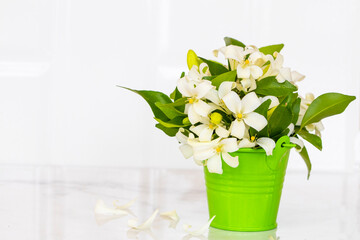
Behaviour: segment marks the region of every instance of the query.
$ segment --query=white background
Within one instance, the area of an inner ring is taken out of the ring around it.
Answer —
[[[144,0],[130,1],[108,0],[97,1],[93,0],[1,0],[0,5],[0,164],[38,164],[114,166],[176,167],[195,168],[194,162],[182,158],[175,139],[171,139],[154,127],[155,121],[148,106],[139,96],[115,86],[121,85],[137,89],[152,89],[171,93],[181,72],[186,70],[186,53],[190,47],[203,57],[212,58],[211,50],[223,46],[223,36],[231,36],[249,44],[260,46],[280,43],[284,43],[285,65],[306,75],[305,81],[300,84],[300,93],[312,92],[317,96],[322,93],[334,91],[357,96],[357,100],[351,104],[344,114],[323,121],[326,129],[323,133],[324,150],[320,152],[309,146],[314,171],[350,170],[357,164],[360,157],[360,119],[359,115],[360,71],[360,1],[341,1],[240,1],[236,0],[218,1],[188,1]],[[290,162],[290,169],[306,171],[303,162],[294,152]]]

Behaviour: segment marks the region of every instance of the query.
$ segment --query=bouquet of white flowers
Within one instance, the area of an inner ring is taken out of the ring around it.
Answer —
[[[305,76],[283,65],[284,59],[280,52],[284,45],[280,44],[258,48],[252,45],[246,46],[241,42],[232,38],[225,37],[226,46],[213,51],[216,58],[220,52],[227,61],[226,65],[197,56],[194,51],[189,50],[187,56],[188,74],[183,72],[178,80],[176,89],[168,96],[160,92],[128,89],[141,95],[149,104],[157,122],[156,126],[170,136],[176,136],[181,145],[180,149],[186,159],[192,156],[197,165],[207,166],[209,172],[222,174],[222,161],[234,168],[238,166],[238,157],[228,154],[242,148],[263,148],[267,155],[271,155],[277,140],[281,137],[286,135],[290,137],[291,142],[297,145],[296,149],[304,160],[310,174],[311,164],[307,151],[302,139],[307,141],[321,151],[322,147],[321,132],[324,128],[321,119],[342,113],[355,97],[336,93],[327,93],[315,98],[313,94],[307,94],[305,98],[298,95],[297,83],[303,80]]]

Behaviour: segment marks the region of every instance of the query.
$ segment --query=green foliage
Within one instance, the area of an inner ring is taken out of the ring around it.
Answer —
[[[144,90],[136,90],[120,86],[118,87],[120,87],[128,90],[138,94],[143,97],[143,98],[149,105],[155,117],[164,121],[168,121],[169,119],[166,115],[166,114],[162,112],[162,110],[158,108],[155,104],[157,102],[163,103],[164,104],[168,103],[172,103],[171,99],[168,96],[161,92]]]
[[[297,91],[297,87],[290,83],[291,82],[285,81],[284,83],[280,83],[279,84],[274,75],[269,77],[265,78],[257,82],[257,88],[254,90],[257,94],[265,96],[268,95],[276,96],[277,97],[286,96],[291,93]]]
[[[211,75],[218,75],[222,74],[229,71],[228,70],[228,69],[220,63],[216,62],[217,61],[208,60],[204,58],[199,57],[200,59],[208,65]]]
[[[217,76],[213,79],[212,80],[212,85],[213,85],[218,89],[221,83],[225,81],[230,81],[234,82],[236,79],[237,72],[235,71],[230,71],[225,73],[224,73]]]
[[[270,118],[268,122],[268,132],[270,137],[274,137],[282,133],[290,124],[293,118],[293,113],[292,115],[291,107],[289,107],[289,98],[292,98],[292,95],[290,95],[282,101],[275,109]]]
[[[293,116],[292,123],[295,125],[297,123],[300,111],[301,100],[302,99],[298,98],[293,102],[292,109]]]
[[[274,45],[271,45],[259,48],[259,51],[265,54],[266,55],[268,54],[273,55],[274,52],[280,52],[284,46],[284,44],[278,44]]]
[[[303,159],[307,167],[308,172],[307,179],[309,179],[312,167],[312,166],[309,155],[308,154],[306,147],[304,146],[301,152],[299,153],[300,155]]]
[[[310,143],[321,151],[322,149],[322,139],[318,136],[314,134],[312,134],[307,131],[303,129],[298,132],[298,133],[302,138]]]
[[[174,128],[168,128],[164,126],[159,123],[155,125],[158,129],[162,130],[165,134],[171,137],[174,137],[178,131],[179,128],[178,127]]]
[[[307,110],[304,116],[301,124],[301,128],[302,128],[309,124],[318,122],[327,117],[335,115],[342,113],[351,102],[357,98],[354,96],[350,96],[338,93],[327,93],[320,96],[313,101]]]
[[[186,114],[176,108],[173,103],[168,104],[164,104],[160,102],[156,102],[155,105],[170,119],[177,118],[175,117],[182,116],[187,116]]]
[[[172,119],[169,121],[164,121],[160,119],[156,118],[153,118],[157,121],[162,125],[165,127],[170,128],[176,128],[185,127],[190,125],[190,123],[188,124],[184,124],[184,117],[177,117],[173,119]]]
[[[235,38],[225,37],[224,39],[226,46],[233,45],[241,47],[245,47],[245,44],[244,44],[238,40],[234,39]]]

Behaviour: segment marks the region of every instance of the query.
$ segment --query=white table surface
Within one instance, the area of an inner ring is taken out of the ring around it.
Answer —
[[[195,228],[202,225],[208,220],[206,196],[202,170],[133,169],[82,167],[62,167],[0,166],[0,239],[8,240],[23,239],[29,240],[86,239],[110,240],[125,239],[190,239],[182,229],[182,224],[191,224]],[[306,181],[306,173],[287,172],[278,218],[278,230],[258,233],[241,233],[222,231],[211,229],[203,236],[194,239],[227,239],[266,240],[278,237],[282,240],[321,240],[360,239],[360,176],[358,172],[346,173],[313,173],[310,181]],[[138,199],[130,210],[142,221],[149,217],[155,209],[159,208],[161,212],[175,209],[181,218],[176,229],[168,228],[169,222],[159,217],[154,222],[151,233],[141,232],[137,235],[130,231],[127,222],[132,216],[125,216],[108,222],[100,226],[95,222],[94,207],[97,200],[102,199],[110,206],[115,199],[125,203],[134,198]]]

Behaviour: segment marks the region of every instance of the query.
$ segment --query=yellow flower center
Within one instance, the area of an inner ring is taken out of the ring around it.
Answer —
[[[244,116],[240,113],[238,115],[237,113],[237,118],[240,119]]]
[[[255,141],[255,136],[251,136],[250,141],[253,142]]]
[[[215,125],[211,123],[210,122],[209,127],[210,129],[214,129],[215,127]]]
[[[221,147],[217,147],[216,150],[217,153],[220,153],[221,151]]]
[[[188,100],[190,104],[193,104],[194,103],[194,99],[191,98]]]
[[[245,60],[245,64],[249,64],[251,62],[248,60],[249,59]]]

